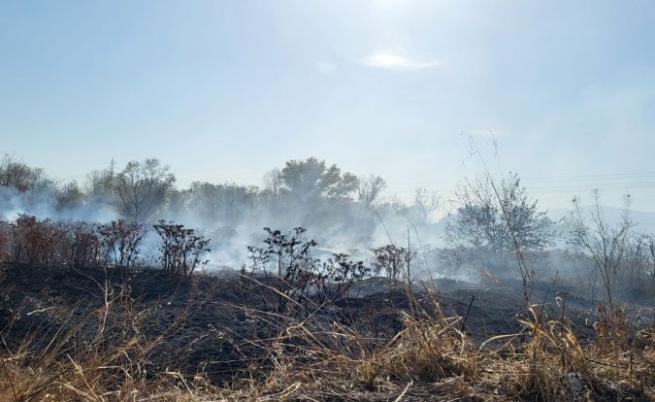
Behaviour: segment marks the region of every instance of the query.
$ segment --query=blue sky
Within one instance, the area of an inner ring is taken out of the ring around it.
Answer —
[[[83,180],[85,172],[106,166],[113,157],[120,166],[129,160],[155,156],[171,166],[182,185],[194,180],[259,184],[265,172],[289,160],[316,156],[359,174],[378,173],[389,182],[388,196],[406,197],[418,186],[436,190],[447,200],[458,182],[481,171],[479,159],[471,155],[471,141],[482,152],[492,172],[517,171],[545,207],[566,207],[573,194],[587,196],[591,188],[600,187],[606,204],[620,205],[623,192],[631,192],[637,209],[655,210],[655,1],[497,1],[493,2],[384,0],[356,1],[238,1],[6,1],[0,3],[0,152],[7,152],[60,178]]]

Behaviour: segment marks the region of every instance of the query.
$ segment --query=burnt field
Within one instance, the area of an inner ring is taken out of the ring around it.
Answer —
[[[555,222],[529,196],[515,173],[497,182],[490,175],[467,182],[456,195],[456,209],[438,222],[433,218],[438,199],[418,190],[413,204],[376,200],[385,183],[378,177],[361,178],[313,158],[287,162],[283,170],[273,172],[265,189],[196,182],[186,189],[176,188],[174,175],[156,160],[132,161],[118,174],[112,168],[92,174],[85,190],[60,186],[39,171],[8,159],[0,164],[0,213],[0,400],[14,401],[442,401],[582,401],[652,400],[655,390],[655,235],[635,231],[628,200],[620,215],[606,220],[597,192],[591,208],[574,202],[570,215]]]
[[[626,307],[611,337],[604,333],[608,318],[595,310],[593,304],[552,283],[535,283],[533,299],[545,301],[525,310],[519,281],[508,281],[484,288],[448,280],[416,285],[411,289],[383,278],[367,279],[351,292],[354,296],[320,303],[310,296],[289,301],[281,310],[279,285],[273,278],[244,272],[217,276],[199,274],[184,278],[172,277],[157,269],[141,269],[128,272],[101,268],[77,269],[4,263],[1,272],[0,326],[5,353],[3,371],[12,382],[0,381],[4,399],[42,400],[56,392],[72,400],[94,400],[85,386],[102,393],[99,400],[175,400],[392,400],[489,400],[553,400],[562,399],[621,400],[649,400],[652,383],[652,310],[645,307]]]

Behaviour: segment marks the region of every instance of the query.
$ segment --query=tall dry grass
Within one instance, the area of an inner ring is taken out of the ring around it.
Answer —
[[[580,340],[563,307],[560,314],[550,318],[539,306],[530,305],[521,333],[495,337],[478,345],[463,331],[462,318],[443,313],[438,295],[430,292],[407,293],[413,308],[396,308],[401,330],[388,336],[371,333],[369,324],[344,315],[344,308],[333,303],[316,304],[288,301],[291,308],[282,312],[259,305],[232,305],[248,321],[267,328],[270,336],[235,334],[234,349],[247,345],[241,352],[244,367],[228,382],[214,383],[200,365],[191,371],[174,360],[154,371],[150,361],[160,346],[184,323],[193,319],[196,308],[212,300],[214,289],[197,294],[170,326],[162,327],[157,335],[148,337],[142,329],[154,315],[131,297],[129,286],[114,287],[107,281],[97,283],[98,308],[79,314],[81,306],[62,306],[44,311],[52,325],[34,331],[14,348],[2,339],[0,371],[0,401],[319,401],[502,400],[550,401],[577,400],[652,400],[655,387],[655,331],[649,330],[635,331],[625,313],[599,314],[594,340]],[[242,278],[227,284],[234,287],[246,283],[250,292],[271,291]]]

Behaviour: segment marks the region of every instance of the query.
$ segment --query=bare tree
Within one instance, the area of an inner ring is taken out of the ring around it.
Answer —
[[[435,192],[430,192],[424,188],[420,188],[415,191],[414,203],[414,207],[420,215],[421,222],[427,223],[431,215],[439,206],[439,198]]]
[[[651,235],[648,235],[644,237],[644,239],[648,252],[649,260],[650,264],[650,274],[654,281],[655,279],[655,236]]]
[[[611,315],[615,308],[614,297],[616,291],[617,279],[621,271],[628,245],[630,233],[633,226],[630,216],[630,199],[629,195],[625,197],[625,205],[621,219],[616,225],[610,225],[604,218],[601,209],[599,191],[594,190],[594,205],[587,213],[581,208],[577,199],[573,199],[574,211],[571,218],[572,227],[571,238],[572,244],[580,248],[592,259],[595,271],[600,279],[606,295]]]
[[[122,215],[131,220],[137,222],[148,221],[157,210],[164,205],[168,193],[173,187],[175,178],[167,166],[162,166],[158,159],[147,159],[143,162],[133,161],[129,162],[123,171],[119,173],[116,179],[116,190],[119,200],[119,209]]]
[[[372,175],[365,178],[358,178],[357,195],[357,201],[361,204],[367,207],[375,203],[386,186],[385,182],[380,176]]]
[[[65,184],[58,189],[55,195],[56,199],[56,206],[58,210],[73,209],[79,207],[84,204],[85,195],[79,187],[76,181],[72,181]]]
[[[88,174],[84,187],[84,191],[87,197],[97,202],[112,204],[114,194],[116,185],[116,180],[115,163],[113,158],[108,168],[93,171]]]
[[[283,181],[281,177],[281,171],[278,169],[273,169],[264,175],[264,192],[270,196],[276,199],[280,195],[283,185]]]

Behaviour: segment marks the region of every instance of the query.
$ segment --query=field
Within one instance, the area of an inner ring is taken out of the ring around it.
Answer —
[[[518,400],[651,400],[655,387],[655,339],[649,310],[628,309],[589,315],[590,303],[548,283],[535,284],[534,298],[545,301],[526,310],[522,303],[520,282],[508,282],[484,288],[450,281],[417,284],[411,289],[378,277],[363,282],[352,297],[318,305],[309,297],[304,301],[289,300],[284,310],[275,307],[281,296],[270,278],[241,272],[218,276],[198,274],[183,280],[155,270],[75,269],[7,264],[2,267],[0,322],[3,346],[0,386],[0,400],[12,401],[67,400],[92,401],[447,401]]]

